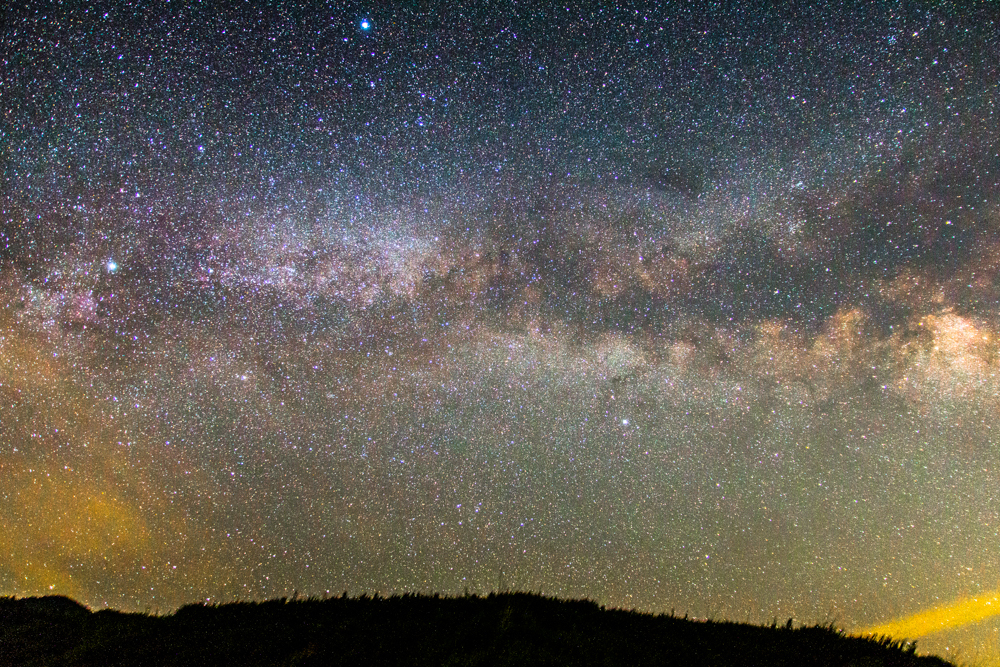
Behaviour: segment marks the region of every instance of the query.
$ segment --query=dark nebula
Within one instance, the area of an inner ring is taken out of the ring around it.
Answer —
[[[631,608],[763,622],[787,617],[862,629],[962,599],[994,598],[1000,575],[1000,448],[992,427],[1000,412],[1000,23],[993,3],[852,3],[768,9],[755,4],[664,3],[629,9],[575,4],[539,8],[519,3],[302,3],[227,10],[151,3],[38,5],[3,12],[0,45],[0,594],[63,594],[95,607],[171,610],[185,603],[310,594],[530,590]],[[924,650],[997,661],[999,621],[967,614],[920,639]]]

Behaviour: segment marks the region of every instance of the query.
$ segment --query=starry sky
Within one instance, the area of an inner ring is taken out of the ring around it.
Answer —
[[[249,3],[231,11],[182,3],[33,3],[4,13],[0,33],[0,595],[67,594],[91,606],[167,612],[187,602],[331,594],[529,590],[637,609],[760,622],[789,618],[861,629],[937,612],[919,646],[952,657],[1000,656],[1000,617],[955,611],[999,594],[1000,572],[1000,14],[991,2],[790,3],[779,10],[756,3],[539,4],[509,2]]]

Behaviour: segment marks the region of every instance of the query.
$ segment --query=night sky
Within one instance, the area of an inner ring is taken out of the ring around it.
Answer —
[[[636,9],[525,3],[248,4],[228,12],[180,3],[69,3],[3,11],[0,41],[0,595],[65,594],[93,607],[168,612],[185,603],[299,595],[527,590],[650,611],[758,622],[831,622],[855,632],[925,613],[890,628],[947,657],[1000,657],[1000,535],[1000,12],[996,4],[935,2],[793,3],[786,9],[670,2]]]

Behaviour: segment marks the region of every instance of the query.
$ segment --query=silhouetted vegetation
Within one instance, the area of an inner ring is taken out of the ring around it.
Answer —
[[[717,665],[942,666],[950,664],[936,657],[915,656],[915,645],[893,640],[850,637],[831,626],[794,627],[791,621],[766,627],[740,623],[693,620],[683,617],[606,609],[589,600],[559,600],[525,592],[451,598],[420,595],[291,599],[211,605],[187,605],[167,617],[105,610],[94,613],[65,597],[0,598],[0,665],[147,665],[480,665]]]

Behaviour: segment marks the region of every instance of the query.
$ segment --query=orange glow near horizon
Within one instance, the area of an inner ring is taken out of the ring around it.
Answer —
[[[976,597],[959,599],[944,605],[925,610],[884,624],[866,627],[855,631],[857,635],[889,636],[895,639],[913,640],[933,633],[956,628],[981,621],[1000,614],[1000,587]]]

